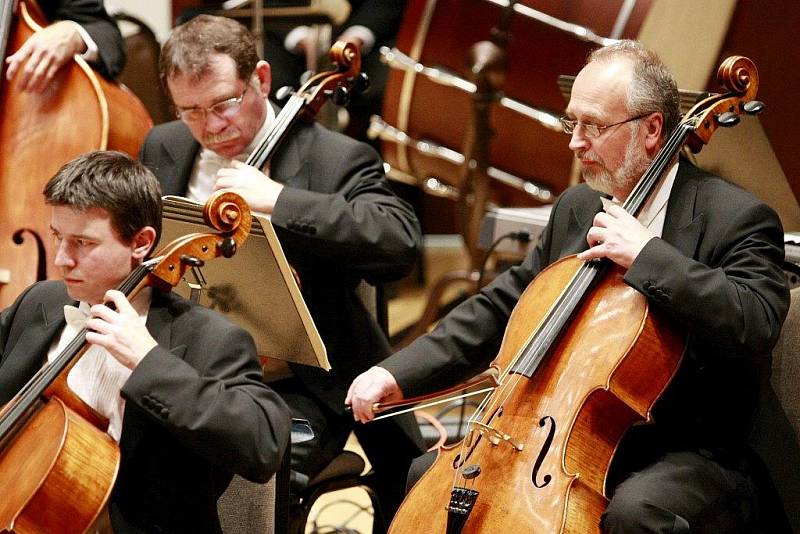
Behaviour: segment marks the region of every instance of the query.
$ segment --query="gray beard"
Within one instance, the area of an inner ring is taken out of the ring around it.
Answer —
[[[644,151],[635,144],[635,131],[627,147],[623,163],[616,171],[612,172],[605,168],[590,171],[586,169],[582,169],[582,175],[587,184],[595,190],[612,195],[621,190],[630,191],[644,173],[652,161]]]

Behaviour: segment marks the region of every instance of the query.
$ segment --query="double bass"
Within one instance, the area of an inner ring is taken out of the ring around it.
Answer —
[[[619,442],[631,424],[651,422],[651,410],[679,368],[686,345],[686,335],[666,317],[649,308],[646,297],[623,282],[624,269],[606,260],[584,262],[571,255],[554,263],[542,271],[523,292],[510,317],[498,356],[490,365],[499,383],[467,423],[466,437],[460,443],[441,449],[434,464],[411,490],[393,520],[390,532],[401,533],[417,532],[422,524],[426,532],[451,534],[510,531],[576,533],[598,532],[602,513],[607,505],[606,476]],[[634,217],[649,198],[658,180],[685,144],[697,153],[719,126],[734,126],[742,113],[757,114],[764,105],[754,100],[759,82],[755,66],[747,57],[729,57],[718,70],[718,80],[729,92],[708,97],[691,109],[669,137],[622,206]]]
[[[4,214],[0,220],[0,309],[5,308],[14,298],[35,281],[47,278],[49,244],[48,213],[41,196],[41,190],[48,179],[65,163],[81,153],[107,149],[119,150],[135,156],[152,122],[141,102],[127,89],[100,76],[78,55],[57,72],[51,84],[41,93],[25,93],[16,88],[16,77],[7,83],[2,69],[0,83],[0,213]],[[35,0],[4,1],[0,9],[0,51],[0,62],[16,51],[35,33],[48,24]]]
[[[95,521],[110,495],[119,468],[120,452],[116,442],[105,432],[108,422],[80,399],[67,385],[67,375],[88,347],[84,327],[54,360],[42,367],[0,411],[0,486],[4,490],[0,502],[0,531],[13,533],[70,532],[85,532]],[[219,232],[195,233],[180,237],[164,247],[151,259],[136,267],[117,289],[131,299],[146,286],[166,292],[179,283],[188,269],[218,257],[231,257],[247,238],[251,225],[250,211],[243,199],[232,192],[219,192],[211,196],[202,209],[205,223]]]

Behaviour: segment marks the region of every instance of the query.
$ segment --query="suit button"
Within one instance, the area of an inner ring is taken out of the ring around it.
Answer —
[[[169,415],[169,409],[165,408],[167,407],[162,407],[160,410],[159,415],[164,419],[166,419]]]

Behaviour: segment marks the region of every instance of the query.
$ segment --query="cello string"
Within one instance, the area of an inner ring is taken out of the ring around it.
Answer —
[[[587,262],[582,265],[548,311],[537,330],[526,341],[500,376],[499,380],[501,384],[494,393],[487,396],[470,419],[467,428],[470,433],[477,418],[482,417],[488,403],[494,408],[493,413],[508,400],[512,392],[521,381],[523,373],[519,371],[514,380],[509,381],[506,376],[521,364],[525,372],[529,365],[539,359],[538,366],[553,341],[549,338],[562,329],[585,294],[592,282],[600,273],[596,266],[596,262]],[[635,216],[653,190],[656,182],[685,141],[688,133],[694,129],[684,119],[671,133],[668,139],[623,205],[627,212]],[[461,464],[455,473],[454,488],[466,462],[466,439],[461,441]],[[532,376],[535,369],[530,372]]]
[[[506,368],[501,375],[502,386],[491,397],[490,403],[492,407],[505,404],[521,381],[523,373],[517,373],[517,377],[509,382],[506,378],[508,373],[521,366],[523,371],[527,370],[530,364],[542,359],[552,343],[557,332],[561,331],[598,272],[587,264],[583,264],[563,292],[560,294],[551,310],[546,315],[540,327],[532,335]],[[656,180],[663,172],[666,165],[673,157],[675,149],[682,143],[686,133],[685,127],[675,129],[652,163],[637,184],[625,205],[629,213],[636,213],[652,190]],[[483,418],[483,412],[476,411],[475,416],[470,421],[470,426],[479,417]]]
[[[535,348],[541,345],[542,331],[551,330],[557,326],[552,323],[558,322],[552,320],[553,312],[558,312],[560,302],[570,298],[570,293],[575,293],[573,286],[586,284],[587,273],[590,269],[584,264],[579,269],[565,289],[561,293],[549,310],[537,331],[531,335],[512,361],[520,360],[520,355],[530,358],[531,348],[531,339]],[[494,413],[509,399],[522,379],[523,374],[519,373],[509,382],[506,378],[515,365],[508,365],[501,375],[500,380],[501,384],[492,395],[488,395],[475,411],[467,425],[467,432],[471,432],[477,420],[482,419],[487,411]],[[466,440],[462,440],[460,456],[463,460],[454,475],[453,487],[457,485],[467,458],[466,445]],[[490,426],[491,420],[487,418],[485,425]],[[482,438],[482,434],[474,439],[478,440]],[[478,446],[476,441],[473,446]]]
[[[263,166],[268,156],[273,150],[278,141],[288,129],[288,126],[296,119],[297,115],[302,108],[305,102],[303,98],[296,95],[293,95],[278,115],[273,125],[262,140],[247,159],[246,163],[252,166],[259,168]]]
[[[45,391],[74,359],[80,357],[87,346],[85,337],[88,329],[83,328],[51,362],[45,365],[26,383],[0,418],[0,439],[4,439],[14,428],[17,421],[38,401]],[[153,263],[152,259],[146,264],[138,265],[125,280],[117,288],[127,296],[150,271],[149,265]]]

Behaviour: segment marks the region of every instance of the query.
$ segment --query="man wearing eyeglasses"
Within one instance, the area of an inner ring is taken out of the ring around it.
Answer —
[[[377,324],[355,292],[361,280],[376,284],[398,279],[410,271],[421,245],[421,232],[412,208],[392,192],[384,175],[381,158],[368,145],[330,131],[317,124],[297,123],[265,169],[256,169],[243,163],[260,138],[274,125],[276,109],[267,99],[271,83],[270,65],[256,56],[254,38],[242,25],[230,19],[201,15],[174,29],[161,51],[161,75],[180,120],[155,127],[146,138],[140,158],[160,179],[164,195],[183,195],[201,202],[214,190],[234,190],[243,196],[254,210],[269,214],[287,257],[299,276],[302,293],[327,350],[332,372],[296,365],[270,366],[266,379],[291,407],[294,416],[309,419],[315,434],[314,440],[292,446],[292,469],[299,473],[298,486],[324,468],[342,449],[355,423],[344,411],[344,398],[349,384],[356,375],[389,354],[388,342]],[[412,458],[420,453],[422,441],[415,419],[409,417],[372,428],[358,425],[357,436],[377,474],[377,488],[385,513],[390,517],[402,498],[405,476]]]
[[[754,434],[756,401],[768,377],[770,354],[788,309],[788,294],[782,270],[783,251],[781,223],[774,211],[750,194],[678,158],[671,162],[636,218],[620,207],[679,122],[678,90],[673,77],[659,59],[636,42],[624,41],[595,51],[576,78],[562,124],[586,182],[565,191],[554,206],[541,240],[520,266],[510,269],[454,310],[431,332],[355,379],[346,399],[358,421],[373,420],[373,404],[421,395],[452,386],[486,368],[498,352],[509,317],[523,291],[543,268],[572,253],[584,261],[607,259],[624,268],[624,282],[645,296],[649,308],[674,320],[688,335],[689,345],[676,375],[652,411],[653,424],[631,426],[617,449],[604,487],[610,500],[598,528],[607,533],[722,533],[789,532],[776,498],[758,499],[757,494],[771,486],[747,440]],[[410,479],[417,478],[431,461],[424,457],[414,465]],[[522,445],[540,448],[547,440],[547,428],[542,428],[539,441]],[[530,531],[551,531],[537,524]],[[537,496],[532,485],[528,496]],[[595,332],[600,337],[614,332]]]

